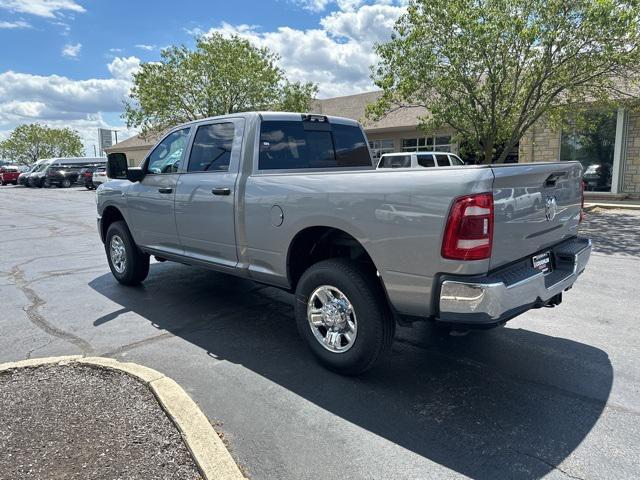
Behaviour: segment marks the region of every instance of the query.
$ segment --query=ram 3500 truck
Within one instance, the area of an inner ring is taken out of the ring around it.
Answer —
[[[150,255],[184,264],[200,266],[279,287],[295,293],[295,315],[299,333],[322,364],[341,373],[356,374],[366,370],[390,348],[396,323],[424,319],[459,328],[485,328],[499,325],[532,308],[558,304],[586,266],[591,252],[591,240],[578,236],[582,197],[581,164],[573,162],[502,165],[456,166],[433,169],[375,169],[361,125],[349,119],[309,114],[253,112],[204,119],[175,127],[152,149],[139,168],[128,167],[124,154],[111,154],[107,163],[110,180],[97,189],[98,226],[113,276],[122,284],[140,284],[148,275]]]

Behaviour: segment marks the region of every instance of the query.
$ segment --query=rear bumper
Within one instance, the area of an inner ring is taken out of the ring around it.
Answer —
[[[560,294],[571,287],[580,274],[584,271],[591,253],[591,240],[577,237],[551,247],[554,268],[552,272],[546,275],[533,268],[529,257],[485,276],[475,277],[461,277],[449,276],[441,278],[439,292],[439,311],[438,320],[449,323],[475,325],[488,325],[502,323],[529,309],[543,306],[550,303],[558,302]]]

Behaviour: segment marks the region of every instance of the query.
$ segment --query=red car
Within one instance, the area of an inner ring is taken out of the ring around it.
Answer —
[[[0,169],[0,182],[3,186],[9,184],[17,185],[18,181],[18,177],[21,172],[19,168],[15,166],[2,166]]]

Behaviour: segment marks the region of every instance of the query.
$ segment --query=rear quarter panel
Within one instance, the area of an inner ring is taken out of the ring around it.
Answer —
[[[382,278],[391,302],[399,313],[422,316],[430,315],[431,288],[434,275],[439,272],[470,274],[487,272],[488,261],[463,262],[444,260],[440,254],[444,226],[452,200],[458,196],[472,193],[491,192],[493,175],[490,169],[470,167],[450,167],[435,169],[414,170],[408,169],[329,172],[260,174],[250,176],[247,180],[244,198],[245,237],[239,246],[240,256],[247,262],[250,275],[256,280],[287,286],[287,253],[292,240],[300,231],[313,226],[326,226],[340,229],[354,237],[362,244],[373,260]],[[274,226],[271,209],[279,206],[285,215],[281,226]]]

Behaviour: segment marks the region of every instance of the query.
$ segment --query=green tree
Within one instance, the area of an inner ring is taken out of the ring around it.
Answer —
[[[200,37],[197,41],[195,50],[190,50],[184,46],[173,46],[161,51],[161,61],[142,64],[140,71],[134,74],[134,85],[130,94],[131,101],[125,104],[124,117],[129,127],[137,127],[145,131],[162,129],[180,123],[206,117],[250,110],[283,109],[307,110],[318,89],[314,84],[292,83],[286,80],[283,72],[277,65],[279,57],[265,48],[258,48],[236,35],[228,38],[218,33]]]
[[[432,113],[421,121],[424,129],[451,127],[458,133],[457,138],[477,145],[486,163],[503,161],[529,128],[543,116],[556,124],[572,115],[573,121],[594,102],[603,106],[638,100],[630,91],[638,84],[640,63],[640,5],[635,0],[410,0],[406,13],[397,21],[395,34],[389,42],[376,46],[381,61],[373,68],[373,80],[384,91],[380,101],[370,107],[367,113],[373,118],[378,118],[403,105],[422,105]]]
[[[7,160],[21,164],[30,164],[42,158],[65,157],[81,156],[84,150],[80,136],[77,132],[68,128],[58,129],[35,123],[37,124],[24,124],[17,126],[6,140],[0,143],[0,156]]]

